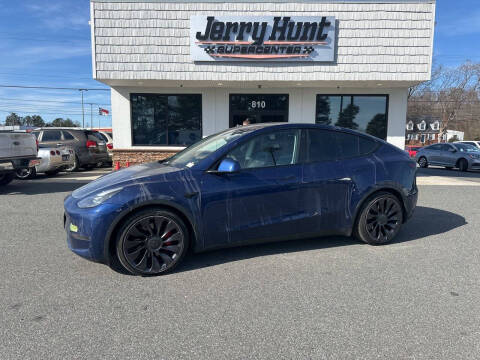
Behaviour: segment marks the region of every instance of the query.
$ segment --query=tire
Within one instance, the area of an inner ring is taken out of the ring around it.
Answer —
[[[460,159],[458,162],[458,167],[460,171],[465,172],[468,170],[468,162],[464,159]]]
[[[64,169],[66,170],[64,171],[69,172],[74,172],[78,171],[80,167],[79,164],[80,164],[77,155],[75,155],[75,157],[73,165]]]
[[[365,201],[361,208],[358,215],[354,232],[355,237],[364,242],[373,245],[379,245],[388,243],[392,241],[398,233],[403,223],[403,207],[397,197],[390,193],[386,192],[375,193]]]
[[[116,240],[116,254],[120,264],[124,269],[133,274],[146,276],[165,274],[172,271],[183,259],[189,247],[190,237],[188,230],[184,222],[175,214],[169,211],[158,208],[150,208],[135,213],[130,216],[124,221],[119,230]]]
[[[56,170],[47,171],[44,173],[48,176],[52,176],[57,175],[60,171],[60,169],[54,169]]]
[[[15,177],[16,176],[15,172],[8,172],[10,173],[6,173],[0,174],[0,186],[4,186],[9,184]]]
[[[36,177],[36,168],[34,167],[30,168],[22,169],[17,169],[15,175],[17,178],[22,180],[31,179]]]
[[[419,158],[418,163],[421,168],[428,168],[428,162],[426,158],[426,157],[423,156]]]

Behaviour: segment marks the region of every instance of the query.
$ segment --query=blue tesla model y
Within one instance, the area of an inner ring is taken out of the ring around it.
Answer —
[[[234,128],[205,138],[165,161],[139,165],[106,175],[76,190],[65,199],[65,215],[64,220],[68,245],[72,251],[83,257],[108,264],[118,263],[131,273],[142,275],[162,274],[172,270],[181,262],[189,248],[196,252],[217,248],[251,243],[333,235],[353,236],[369,244],[383,244],[391,241],[398,233],[402,225],[412,214],[417,202],[416,163],[403,151],[377,138],[347,129],[310,124],[259,124]]]

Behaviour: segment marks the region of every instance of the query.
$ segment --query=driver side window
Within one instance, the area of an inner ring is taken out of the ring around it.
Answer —
[[[240,165],[241,169],[246,169],[267,167],[288,165],[297,163],[299,143],[299,130],[293,129],[274,132],[257,136],[238,146],[225,157],[237,161]]]

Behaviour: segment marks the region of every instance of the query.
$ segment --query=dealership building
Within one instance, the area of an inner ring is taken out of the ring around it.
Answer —
[[[91,20],[93,77],[111,87],[112,123],[114,138],[114,161],[140,162],[164,158],[209,135],[242,124],[247,117],[252,123],[261,122],[319,123],[353,128],[380,137],[399,147],[404,147],[405,136],[408,87],[430,79],[435,15],[435,0],[301,0],[293,1],[275,0],[189,1],[149,0],[91,0]]]

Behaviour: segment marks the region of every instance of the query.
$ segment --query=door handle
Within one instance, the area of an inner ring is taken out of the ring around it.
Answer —
[[[353,180],[349,177],[346,177],[342,178],[336,179],[336,181],[345,182],[350,182]]]

